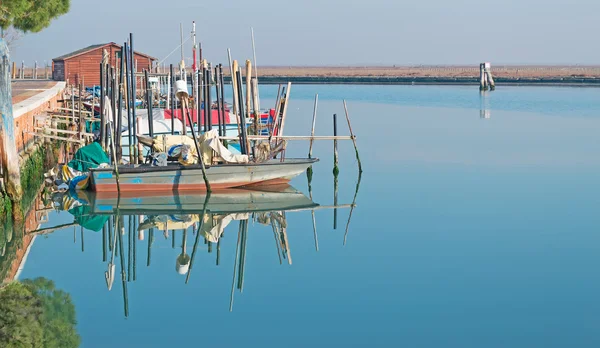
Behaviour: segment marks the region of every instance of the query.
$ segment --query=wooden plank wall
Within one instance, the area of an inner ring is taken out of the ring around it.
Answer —
[[[107,50],[109,54],[109,64],[114,67],[120,67],[120,59],[116,59],[116,53],[120,51],[120,47],[116,45],[112,45],[104,48],[99,48],[76,57],[65,60],[65,75],[68,80],[69,84],[78,84],[82,81],[86,87],[89,87],[100,84],[100,65],[102,58],[103,49]],[[145,69],[149,69],[151,66],[151,61],[146,57],[136,53],[134,57],[137,62],[137,72],[141,72]]]

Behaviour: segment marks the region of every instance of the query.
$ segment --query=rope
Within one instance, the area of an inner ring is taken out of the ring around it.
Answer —
[[[161,60],[160,60],[158,64],[159,66],[174,53],[185,43],[192,37],[191,33],[187,38],[170,53],[164,58]]]

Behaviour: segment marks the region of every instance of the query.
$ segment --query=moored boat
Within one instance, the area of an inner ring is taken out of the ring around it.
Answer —
[[[206,189],[201,166],[197,164],[193,165],[169,164],[165,166],[131,165],[119,165],[117,169],[119,178],[119,188],[117,184],[117,175],[114,167],[95,168],[91,169],[91,187],[93,191],[117,192],[120,187],[120,192],[169,191],[202,190]],[[250,186],[260,186],[287,183],[292,178],[302,173],[319,159],[314,158],[310,159],[301,159],[287,158],[283,160],[275,159],[259,163],[231,163],[206,166],[206,175],[212,189],[220,189]]]

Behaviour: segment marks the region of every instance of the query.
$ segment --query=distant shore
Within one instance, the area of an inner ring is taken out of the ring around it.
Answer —
[[[479,83],[479,66],[425,66],[337,67],[310,67],[292,66],[286,67],[258,66],[259,80],[261,84],[276,84],[290,81],[296,84],[406,84],[475,85]],[[492,73],[497,83],[507,85],[540,85],[595,86],[600,87],[600,66],[492,66]]]

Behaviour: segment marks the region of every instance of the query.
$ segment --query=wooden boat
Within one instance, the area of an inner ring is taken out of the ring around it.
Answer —
[[[199,214],[206,207],[206,212],[214,214],[225,214],[259,212],[276,211],[311,208],[319,206],[304,194],[289,185],[276,185],[258,189],[227,189],[212,193],[207,201],[206,192],[198,191],[189,191],[173,194],[162,194],[150,191],[146,192],[126,192],[119,194],[115,192],[77,192],[77,200],[89,206],[87,213],[98,215],[114,215],[118,208],[120,214],[127,215],[157,215],[180,214]]]
[[[301,159],[287,158],[283,160],[276,159],[260,163],[226,164],[211,165],[206,167],[206,174],[212,190],[249,186],[260,186],[287,183],[292,178],[302,173],[310,166],[318,161],[318,159]],[[166,191],[175,192],[189,190],[202,190],[206,189],[200,165],[192,165],[186,166],[178,164],[170,164],[166,166],[158,167],[146,165],[118,165],[120,191],[125,192]],[[115,169],[111,167],[91,169],[91,189],[100,192],[118,192]]]

